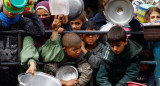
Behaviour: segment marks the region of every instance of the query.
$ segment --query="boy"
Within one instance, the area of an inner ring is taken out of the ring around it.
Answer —
[[[83,34],[82,33],[81,38],[83,41],[82,46],[81,48],[84,55],[84,59],[85,57],[92,66],[94,68],[92,77],[90,83],[86,86],[98,86],[98,84],[96,82],[96,76],[98,69],[99,66],[96,64],[93,63],[97,60],[97,61],[99,61],[98,59],[102,58],[101,57],[102,52],[104,45],[96,40],[100,39],[99,38],[99,34]],[[88,21],[86,22],[82,25],[81,30],[90,31],[95,31],[99,29],[95,22],[91,21]]]
[[[17,15],[19,13],[13,13],[8,10],[5,6],[3,6],[3,9],[1,13],[0,14],[0,31],[18,30],[23,30],[27,33],[31,35],[37,36],[41,36],[43,35],[45,31],[44,32],[44,27],[41,21],[37,15],[36,14],[36,13],[31,14],[27,15],[24,15],[24,17]],[[18,62],[18,35],[16,34],[0,34],[0,62]],[[0,71],[0,86],[16,86],[18,81],[17,82],[18,70],[20,68],[11,66],[10,67],[6,66],[1,66]],[[21,2],[26,1],[24,0]],[[4,1],[6,0],[2,0]],[[29,1],[31,0],[27,0]],[[2,4],[4,5],[4,3]]]
[[[142,49],[142,47],[137,43],[126,38],[126,33],[123,28],[122,28],[119,26],[115,26],[111,28],[107,34],[107,39],[108,43],[107,44],[104,48],[102,52],[102,56],[105,61],[105,63],[101,65],[100,66],[99,70],[96,77],[97,81],[100,85],[101,86],[127,86],[127,82],[135,80],[139,72],[140,68],[140,66],[138,60],[138,54]]]

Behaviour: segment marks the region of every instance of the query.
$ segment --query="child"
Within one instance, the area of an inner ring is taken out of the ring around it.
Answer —
[[[36,70],[36,61],[41,60],[40,55],[39,49],[41,49],[41,48],[50,37],[50,35],[46,34],[42,36],[41,37],[37,37],[25,36],[23,42],[23,47],[20,55],[21,59],[21,65],[24,67],[28,66],[27,65],[28,63],[29,67],[29,68],[27,67],[28,68],[26,72],[31,72],[33,75]],[[36,9],[35,7],[38,16],[39,16],[45,27],[45,30],[50,30],[52,29],[51,25],[52,27],[53,19],[54,19],[50,14],[49,6],[49,2],[47,1],[42,1],[40,2],[36,5]],[[62,28],[58,30],[60,34],[63,30],[63,28]],[[54,53],[49,54],[51,55]]]
[[[154,71],[155,65],[148,64],[150,65],[146,64],[141,64],[140,67],[140,72],[136,80],[137,82],[147,84],[147,86],[156,86],[156,83],[154,75]],[[154,57],[153,53],[149,50],[142,50],[139,55],[139,56],[141,59],[141,61],[154,61]]]
[[[85,15],[87,15],[84,11],[83,13],[79,18],[75,20],[70,22],[73,30],[80,30],[83,23],[87,21],[87,16]]]
[[[160,25],[160,22],[155,22],[160,20],[160,9],[157,7],[151,7],[149,8],[148,8],[145,14],[145,23],[150,23],[154,25]],[[155,42],[152,44],[151,42],[147,43],[151,45],[148,47],[153,46],[153,50],[154,56],[156,61],[158,61],[158,59],[160,55],[159,53],[160,49],[160,42],[159,41]],[[155,72],[155,76],[159,75],[159,72]],[[158,79],[158,77],[154,77],[156,78],[157,81]]]
[[[68,85],[77,86],[75,85],[81,86],[85,86],[90,79],[92,73],[92,69],[91,67],[84,58],[83,59],[81,55],[80,57],[81,49],[81,44],[82,42],[80,38],[77,34],[71,32],[64,34],[64,36],[62,38],[62,42],[64,54],[64,58],[61,62],[57,63],[52,62],[52,60],[49,60],[49,57],[48,60],[44,67],[44,71],[50,73],[52,73],[52,75],[56,75],[55,74],[57,70],[57,66],[59,69],[59,67],[64,65],[68,62],[75,62],[76,67],[78,67],[78,70],[80,74],[79,79],[74,79],[67,81],[61,80],[62,84],[62,85],[66,86]],[[59,27],[59,26],[56,25],[60,24],[59,19],[61,18],[54,20],[53,24],[52,27],[53,25],[52,32],[53,30],[52,38],[52,42],[54,42],[54,45],[48,46],[48,50],[49,49],[52,47],[57,46],[61,46],[60,39],[60,34],[59,36],[57,31]],[[59,53],[60,52],[56,50],[60,50],[56,48],[55,49],[53,52],[58,55]],[[58,58],[57,59],[62,57],[56,56],[56,58]],[[62,48],[60,48],[61,50],[59,51],[62,51]],[[47,61],[47,58],[43,58],[46,59]]]
[[[122,27],[118,26],[115,26],[111,28],[107,34],[107,44],[104,48],[102,52],[102,56],[105,61],[105,63],[101,64],[96,78],[98,83],[101,85],[99,86],[127,86],[126,82],[131,81],[135,80],[138,75],[140,67],[138,60],[138,54],[142,49],[142,47],[137,43],[133,41],[126,38],[126,33]]]
[[[82,46],[81,48],[84,55],[84,59],[85,57],[88,61],[94,68],[91,80],[89,84],[86,86],[98,86],[98,84],[96,82],[96,76],[98,69],[98,68],[97,64],[94,64],[95,60],[99,59],[100,57],[101,59],[101,55],[104,45],[96,40],[100,39],[99,38],[99,34],[83,34],[82,33],[81,38],[83,41]],[[95,22],[91,21],[87,21],[82,25],[81,30],[90,31],[95,31],[99,29]]]
[[[41,36],[43,35],[45,31],[44,32],[44,27],[41,21],[37,15],[36,13],[31,14],[27,15],[24,15],[24,17],[17,15],[19,13],[13,13],[7,10],[6,7],[3,6],[3,9],[1,13],[0,14],[0,31],[20,30],[24,30],[27,33],[31,35],[37,36]],[[18,35],[16,34],[0,34],[0,62],[18,62]],[[0,85],[3,86],[16,86],[18,81],[17,82],[18,71],[18,67],[10,66],[11,67],[6,66],[2,66],[0,69]],[[24,0],[21,2],[26,1]],[[4,1],[6,0],[2,0]],[[27,0],[29,1],[31,0]],[[29,2],[28,4],[30,4]],[[17,10],[16,8],[15,10]]]
[[[157,7],[151,7],[149,8],[148,8],[145,14],[145,23],[155,23],[155,20],[160,20],[160,9]]]

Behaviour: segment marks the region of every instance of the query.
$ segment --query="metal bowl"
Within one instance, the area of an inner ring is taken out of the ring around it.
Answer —
[[[19,75],[18,76],[18,80],[20,85],[18,86],[61,86],[61,84],[60,80],[55,77],[52,76],[48,74],[41,72],[35,72],[34,76],[31,75],[31,73],[23,73]]]
[[[84,4],[83,0],[68,0],[69,2],[69,13],[68,17],[69,21],[72,21],[78,19],[82,14],[84,10]]]
[[[114,24],[124,25],[130,22],[134,15],[134,10],[132,5],[129,0],[110,0],[107,4],[105,8],[105,15],[109,21],[110,21]]]
[[[78,78],[78,70],[73,66],[68,65],[60,67],[56,74],[56,76],[58,79],[67,81],[73,79]]]

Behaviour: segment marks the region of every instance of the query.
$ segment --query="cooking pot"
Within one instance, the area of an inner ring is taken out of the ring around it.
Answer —
[[[84,4],[83,0],[68,0],[69,2],[69,13],[68,17],[69,21],[72,21],[78,19],[82,14],[84,10]]]
[[[69,65],[65,65],[65,66],[60,67],[57,72],[56,75],[56,76],[58,79],[67,81],[73,79],[77,79],[78,77],[78,70],[73,66]]]
[[[61,84],[60,80],[55,77],[45,73],[41,72],[35,72],[33,76],[32,75],[31,73],[23,73],[19,75],[18,76],[19,86],[61,86]]]
[[[49,3],[51,15],[62,15],[60,14],[68,15],[69,22],[70,21],[71,21],[75,20],[81,16],[84,10],[84,4],[83,0],[49,0]]]

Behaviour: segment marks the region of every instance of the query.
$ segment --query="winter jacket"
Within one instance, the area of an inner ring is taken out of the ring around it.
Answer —
[[[18,22],[14,24],[9,27],[5,27],[2,22],[0,19],[0,31],[18,30],[23,30],[27,33],[33,36],[40,36],[44,35],[45,32],[44,27],[41,21],[37,15],[36,13],[28,15],[27,15],[23,17],[20,17],[19,15],[19,20]],[[18,53],[17,54],[18,50],[18,35],[16,34],[0,34],[0,58],[1,62],[13,62],[17,61]]]
[[[98,86],[98,84],[96,80],[96,75],[98,71],[99,65],[97,65],[101,63],[101,59],[103,59],[101,57],[102,51],[105,45],[99,42],[97,42],[95,47],[90,51],[87,52],[84,56],[84,58],[88,59],[87,60],[93,68],[93,70],[92,77],[90,81],[87,85],[88,86]]]
[[[100,66],[99,70],[97,74],[97,78],[96,76],[97,81],[100,85],[101,86],[116,86],[114,85],[121,86],[127,86],[126,82],[135,80],[138,75],[140,69],[140,65],[138,59],[138,54],[142,49],[142,47],[137,43],[131,40],[128,40],[128,44],[125,47],[121,54],[117,55],[112,51],[108,43],[107,44],[105,48],[104,48],[102,53],[102,57],[105,61],[106,62],[101,65]]]
[[[36,13],[28,15],[27,15],[23,17],[20,17],[19,15],[19,21],[14,24],[10,25],[9,27],[5,27],[2,22],[2,20],[0,20],[0,31],[6,31],[19,30],[23,30],[28,34],[34,36],[40,36],[44,35],[45,29],[44,31],[44,27],[41,21],[37,15]],[[0,34],[0,62],[17,62],[18,60],[18,34]],[[3,86],[16,86],[18,82],[17,78],[18,76],[18,74],[19,66],[13,67],[15,66],[1,66],[0,71],[0,77],[1,75],[0,81],[0,85]]]

